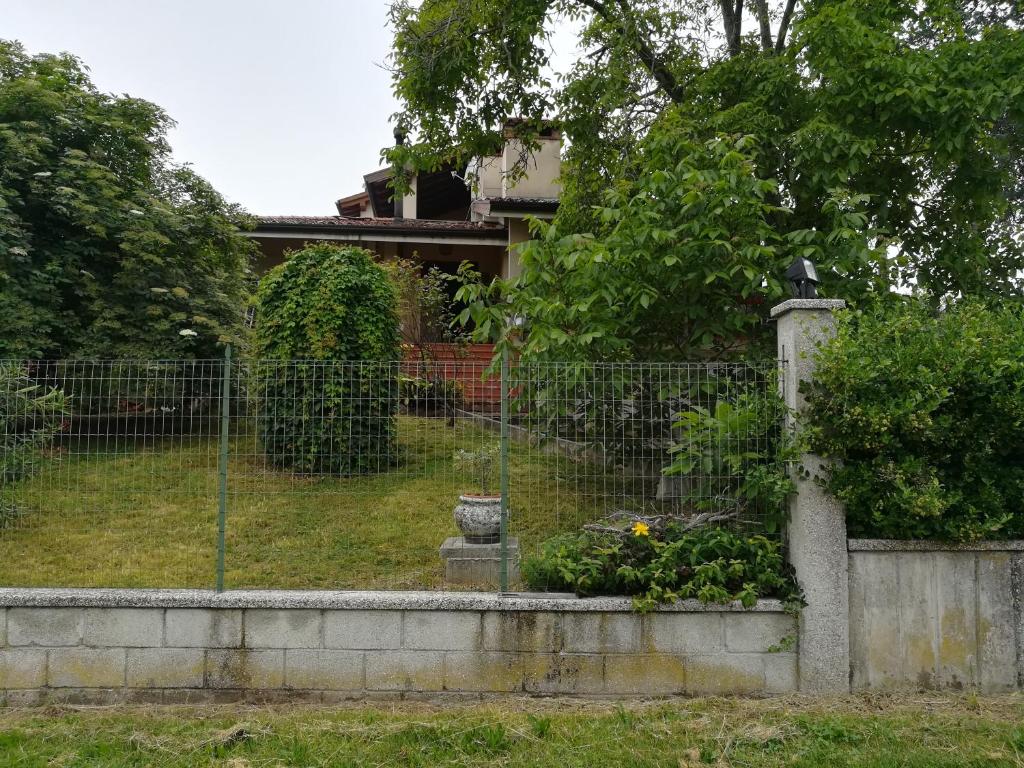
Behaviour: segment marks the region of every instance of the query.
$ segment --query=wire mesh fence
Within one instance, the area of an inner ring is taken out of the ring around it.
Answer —
[[[765,452],[780,427],[781,411],[769,409],[752,418],[750,402],[772,402],[777,363],[629,364],[557,363],[491,365],[485,361],[415,359],[393,362],[230,360],[191,361],[0,361],[0,585],[270,588],[523,588],[517,565],[552,537],[619,515],[699,515],[724,524],[758,526],[768,511],[742,489],[744,462]]]

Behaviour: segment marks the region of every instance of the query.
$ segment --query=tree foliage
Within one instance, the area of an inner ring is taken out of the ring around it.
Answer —
[[[219,340],[238,340],[242,329],[248,268],[254,246],[238,229],[247,226],[247,218],[189,168],[172,165],[165,133],[174,124],[159,107],[140,99],[98,93],[80,61],[68,55],[28,56],[19,44],[0,41],[0,313],[4,326],[0,336],[0,357],[69,357],[80,356],[163,358],[215,357]]]
[[[529,313],[514,300],[505,313],[530,317],[531,353],[574,339],[617,338],[593,354],[668,355],[744,341],[760,328],[757,311],[744,320],[738,308],[751,298],[767,303],[779,299],[781,266],[795,255],[811,255],[827,278],[826,293],[860,301],[911,285],[937,303],[954,294],[1020,296],[1024,258],[1022,195],[1024,96],[1024,37],[1015,5],[1001,2],[852,0],[800,2],[668,0],[425,0],[415,6],[402,0],[393,5],[395,90],[404,107],[398,118],[417,138],[413,144],[389,151],[390,159],[423,168],[494,151],[508,116],[524,116],[512,129],[529,143],[549,118],[557,121],[569,140],[563,163],[563,204],[552,227],[540,227],[520,281],[502,290],[530,294]],[[549,29],[566,20],[579,24],[582,55],[556,79],[550,73]],[[686,209],[681,201],[707,188],[721,202],[747,214],[738,224],[724,208]],[[569,285],[570,292],[542,308],[538,283]],[[737,247],[725,252],[712,232],[720,228],[737,237]],[[607,280],[619,299],[595,299],[595,290]],[[640,278],[636,289],[623,291],[627,273]],[[719,172],[711,182],[690,172]]]
[[[831,491],[845,503],[850,534],[873,538],[928,538],[950,540],[1018,538],[1024,535],[1024,330],[1024,311],[1019,307],[988,308],[976,300],[961,302],[937,314],[918,302],[863,314],[846,313],[832,342],[820,352],[814,382],[807,394],[810,417],[807,434],[815,451],[838,460],[826,480]]]
[[[848,279],[870,284],[878,255],[859,229],[865,220],[850,198],[831,199],[825,204],[832,218],[827,235],[813,229],[785,230],[778,220],[789,213],[776,202],[777,183],[756,176],[754,141],[747,137],[695,138],[688,123],[673,111],[645,138],[642,148],[647,171],[606,191],[597,213],[603,235],[568,233],[564,222],[534,223],[535,238],[519,250],[523,275],[513,280],[498,280],[486,286],[467,275],[459,296],[469,304],[461,319],[473,320],[480,335],[500,335],[510,313],[528,321],[528,333],[522,338],[501,336],[501,344],[515,343],[531,358],[673,360],[756,352],[769,306],[786,294],[782,276],[795,255],[820,258],[829,253],[844,255]]]

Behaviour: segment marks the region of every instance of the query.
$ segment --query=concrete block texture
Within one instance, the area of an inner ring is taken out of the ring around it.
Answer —
[[[789,557],[807,603],[800,615],[798,629],[800,652],[800,690],[808,692],[839,694],[849,690],[849,610],[847,540],[844,508],[816,480],[828,466],[820,457],[808,454],[801,457],[800,465],[809,473],[809,478],[794,468],[793,475],[798,491],[790,496],[788,535]],[[788,408],[797,416],[806,409],[805,398],[800,389],[802,383],[813,380],[816,348],[835,333],[833,311],[845,306],[840,300],[801,300],[786,301],[771,311],[777,319],[778,358],[783,361],[782,388]]]
[[[482,614],[478,612],[444,611],[407,611],[403,613],[402,647],[411,650],[475,650],[481,647],[482,621]]]
[[[197,648],[234,648],[242,646],[242,610],[197,608],[173,608],[166,610],[165,616],[164,643],[170,647]]]
[[[605,660],[600,654],[559,654],[525,654],[523,658],[524,664],[524,688],[527,693],[550,695],[592,695],[603,691]]]
[[[46,684],[46,650],[22,648],[20,649],[0,649],[0,691],[7,690],[30,689],[42,687]]]
[[[344,649],[397,649],[401,647],[402,611],[344,610],[343,611],[325,611],[323,635],[325,648]]]
[[[1014,561],[1020,554],[996,551],[859,551],[850,553],[851,680],[854,690],[940,689],[973,689],[988,693],[1012,690],[1020,686],[1022,650],[1019,630],[1021,605],[1015,588]]]
[[[365,689],[364,668],[364,654],[358,651],[327,650],[321,649],[299,649],[285,651],[285,686],[289,688],[342,691],[358,691]]]
[[[8,608],[7,613],[7,643],[11,646],[34,646],[45,647],[72,646],[80,644],[82,640],[82,609],[72,608]]]
[[[977,619],[976,636],[978,659],[979,679],[978,683],[982,690],[992,692],[1015,690],[1024,664],[1024,648],[1019,647],[1016,629],[1018,619],[1015,609],[1021,610],[1014,597],[1013,561],[1020,556],[1001,552],[981,555],[977,559]]]
[[[525,667],[523,654],[500,652],[463,652],[458,651],[445,653],[444,658],[444,691],[489,692],[514,692],[523,690],[525,682]]]
[[[200,649],[162,648],[137,648],[128,650],[126,656],[126,684],[128,688],[143,689],[166,688],[200,688],[204,685],[205,662],[205,652]]]
[[[222,689],[278,689],[284,687],[284,650],[276,649],[270,650],[230,649],[207,651],[205,674],[206,687]]]
[[[717,654],[708,656],[704,655],[689,656],[686,660],[686,693],[690,695],[714,695],[757,694],[766,692],[765,654]]]
[[[645,617],[650,649],[658,653],[679,654],[714,654],[724,649],[724,634],[723,615],[717,611],[697,614],[654,613]]]
[[[576,614],[564,616],[562,621],[563,633],[563,650],[568,653],[638,653],[644,650],[645,640],[643,629],[644,617],[631,613],[602,613],[600,614]],[[681,617],[684,624],[689,617]]]
[[[725,629],[725,649],[730,652],[753,653],[778,652],[784,650],[790,651],[795,649],[796,645],[797,622],[796,617],[785,614],[758,613],[760,614],[727,614],[722,616]]]
[[[562,650],[562,615],[554,612],[508,611],[488,611],[483,614],[483,648],[488,651],[523,652],[538,652],[553,653]]]
[[[126,651],[122,648],[91,648],[80,647],[52,649],[48,651],[47,683],[50,687],[89,688],[122,688],[125,684]]]
[[[0,608],[0,649],[7,645],[7,608]]]
[[[107,647],[147,647],[163,645],[163,609],[137,608],[90,608],[83,611],[83,643],[88,646]]]
[[[292,610],[255,609],[245,611],[244,624],[244,645],[249,648],[317,648],[321,647],[322,629],[322,611],[301,609]]]
[[[366,690],[371,691],[414,691],[433,692],[443,690],[444,672],[444,654],[436,651],[367,651],[366,656]]]
[[[606,656],[604,673],[605,683],[602,692],[613,695],[655,696],[685,694],[687,690],[687,664],[684,657],[665,653],[663,654],[639,654]]]
[[[764,652],[792,630],[793,618],[770,610],[666,610],[643,615],[627,611],[483,610],[325,609],[91,606],[74,608],[6,608],[8,642],[21,643],[0,648],[0,701],[31,699],[87,704],[126,703],[342,701],[355,698],[452,696],[474,699],[491,694],[654,696],[699,693],[783,693],[795,689],[796,655]]]

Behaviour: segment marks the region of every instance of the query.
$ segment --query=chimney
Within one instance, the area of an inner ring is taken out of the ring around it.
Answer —
[[[526,149],[523,142],[515,137],[515,127],[525,122],[522,118],[506,121],[504,132],[505,141],[502,153],[501,177],[502,197],[538,198],[555,199],[560,196],[561,148],[561,131],[554,125],[545,121],[540,124],[536,139],[540,146],[531,152],[526,160],[525,175],[513,182],[507,175],[522,159]]]

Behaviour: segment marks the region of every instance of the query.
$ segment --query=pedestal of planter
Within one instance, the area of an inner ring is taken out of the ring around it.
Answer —
[[[440,556],[445,562],[445,579],[448,584],[496,589],[500,587],[501,543],[478,544],[466,542],[463,536],[447,538],[440,548]],[[510,584],[519,579],[519,546],[517,537],[510,537],[507,543],[508,565],[508,580]]]

